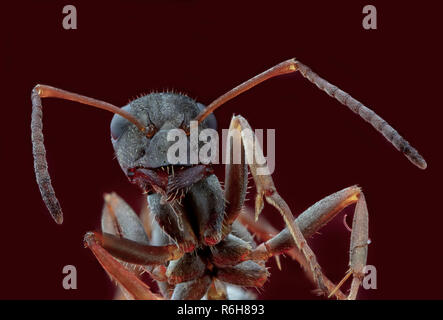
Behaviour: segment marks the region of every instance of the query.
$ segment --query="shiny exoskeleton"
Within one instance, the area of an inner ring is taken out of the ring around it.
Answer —
[[[214,172],[211,162],[191,161],[190,153],[199,151],[203,142],[191,143],[192,130],[217,129],[217,124],[213,112],[224,103],[260,83],[275,76],[297,72],[369,123],[421,170],[427,167],[426,161],[398,132],[373,111],[337,87],[329,83],[296,59],[290,59],[270,68],[222,95],[206,107],[185,95],[174,93],[152,93],[141,97],[120,108],[105,102],[45,85],[37,85],[32,92],[32,118],[31,125],[35,173],[42,197],[53,219],[61,225],[63,218],[62,210],[54,191],[48,171],[42,129],[42,97],[50,97],[71,100],[115,113],[111,123],[111,139],[118,162],[131,183],[138,185],[147,196],[146,210],[140,217],[116,194],[106,194],[102,217],[102,232],[88,232],[85,236],[85,245],[90,248],[107,273],[115,280],[126,298],[143,299],[196,299],[251,298],[251,293],[238,287],[261,287],[269,275],[264,262],[286,252],[302,265],[308,276],[323,294],[341,299],[355,299],[363,279],[368,247],[368,213],[365,198],[359,187],[351,186],[320,200],[295,219],[288,205],[278,193],[271,176],[266,165],[259,165],[255,155],[263,156],[261,149],[245,132],[252,129],[243,116],[233,116],[228,133],[235,134],[241,141],[241,161],[237,163],[228,162],[225,167],[224,188]],[[306,240],[350,204],[355,204],[350,245],[349,269],[342,281],[336,285],[325,276]],[[264,206],[265,201],[277,209],[288,227],[278,233],[271,225],[257,219]],[[184,131],[187,155],[177,163],[169,161],[168,153],[175,142],[168,134],[177,129]],[[248,181],[248,171],[252,175],[256,189],[255,206],[255,220],[246,210],[244,204]],[[161,295],[156,294],[141,280],[140,272],[147,272],[158,282]],[[345,280],[352,275],[352,282],[347,296],[339,289]],[[227,142],[230,148],[234,143],[232,139]],[[198,128],[190,126],[193,119]],[[257,245],[254,239],[264,241]]]

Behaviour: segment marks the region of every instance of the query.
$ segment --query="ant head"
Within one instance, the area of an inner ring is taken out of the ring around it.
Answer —
[[[189,132],[189,122],[195,118],[199,129],[211,128],[216,130],[216,119],[210,112],[206,112],[204,106],[183,95],[168,93],[151,94],[133,101],[123,108],[119,108],[109,103],[46,85],[37,84],[33,89],[31,96],[32,103],[31,132],[36,180],[43,199],[53,219],[60,225],[63,221],[63,212],[54,191],[49,173],[43,136],[43,114],[41,98],[50,97],[73,101],[111,112],[115,114],[111,124],[111,133],[113,145],[120,165],[130,180],[141,185],[147,191],[153,189],[157,192],[166,193],[166,189],[170,192],[182,190],[203,177],[213,172],[209,166],[198,164],[174,177],[174,167],[170,168],[166,151],[171,143],[167,138],[167,133],[174,129],[184,129]],[[172,169],[172,179],[156,173],[157,168],[165,168]],[[129,177],[134,175],[138,169],[143,177],[138,179],[140,183]],[[186,133],[184,136],[185,144],[189,146],[189,138]],[[190,162],[185,161],[180,165],[189,166]]]
[[[131,182],[137,184],[146,192],[154,191],[163,193],[167,192],[168,186],[177,173],[191,168],[199,164],[191,161],[191,146],[189,133],[191,121],[195,119],[206,107],[184,95],[173,93],[152,93],[132,101],[122,109],[134,116],[146,129],[143,133],[131,122],[117,114],[113,118],[111,122],[111,139],[117,159],[121,167]],[[204,129],[217,129],[216,117],[212,114],[198,124],[198,132]],[[197,175],[201,175],[202,171],[194,170]],[[205,143],[199,140],[199,148]],[[205,173],[208,168],[201,168]]]

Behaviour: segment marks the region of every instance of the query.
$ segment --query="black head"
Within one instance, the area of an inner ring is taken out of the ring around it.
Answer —
[[[210,166],[197,163],[190,160],[190,138],[189,133],[191,120],[195,119],[206,107],[185,95],[173,93],[152,93],[132,101],[121,109],[131,113],[146,129],[145,133],[126,119],[116,114],[111,121],[111,139],[115,152],[116,157],[122,169],[132,183],[136,183],[146,192],[152,191],[166,194],[175,191],[176,187],[191,184],[211,172]],[[175,129],[180,129],[188,135],[182,135],[186,140],[186,157],[172,162],[168,154],[169,149],[179,141],[168,139],[168,133]],[[211,114],[198,125],[198,131],[209,128],[216,130],[217,126],[215,116]]]

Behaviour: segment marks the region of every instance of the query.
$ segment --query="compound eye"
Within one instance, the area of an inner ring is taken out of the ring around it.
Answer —
[[[131,122],[117,114],[115,114],[112,119],[110,126],[111,136],[113,140],[117,140],[124,134],[131,124]],[[121,109],[129,112],[130,108],[129,104]]]

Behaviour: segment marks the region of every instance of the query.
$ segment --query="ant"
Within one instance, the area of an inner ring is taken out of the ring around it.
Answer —
[[[319,292],[329,297],[334,296],[338,299],[355,299],[364,276],[368,247],[368,212],[364,195],[359,187],[351,186],[320,200],[295,219],[288,205],[278,193],[270,174],[260,174],[258,170],[268,167],[255,162],[257,157],[263,157],[263,152],[244,131],[251,128],[246,119],[239,115],[233,117],[228,131],[241,141],[241,163],[226,163],[224,189],[215,174],[211,163],[191,164],[188,160],[172,165],[168,160],[167,152],[172,142],[166,138],[171,129],[183,129],[188,136],[193,122],[198,130],[218,128],[213,112],[224,103],[264,81],[280,75],[299,71],[304,77],[368,122],[412,162],[417,167],[425,169],[427,164],[420,154],[381,117],[345,92],[323,79],[298,60],[290,59],[270,68],[222,95],[206,107],[185,95],[174,93],[153,93],[140,97],[121,108],[105,102],[45,85],[36,85],[32,91],[32,140],[36,178],[43,200],[56,223],[61,224],[63,220],[62,210],[54,192],[48,170],[42,130],[42,98],[49,97],[74,101],[115,113],[110,128],[113,147],[119,164],[131,183],[138,185],[147,196],[147,208],[140,218],[116,193],[106,194],[102,215],[101,232],[87,232],[84,238],[85,246],[89,247],[106,272],[116,281],[124,297],[134,299],[202,299],[249,298],[251,293],[239,287],[262,287],[269,275],[265,263],[270,258],[286,252],[301,264]],[[326,277],[306,240],[350,204],[356,204],[351,232],[349,269],[342,281],[336,285]],[[267,223],[257,221],[266,201],[279,211],[287,225],[280,233]],[[244,204],[248,183],[248,169],[256,185],[255,218],[245,210]],[[140,277],[140,272],[147,272],[158,284],[160,293],[154,293]],[[352,281],[348,296],[340,290],[341,286],[352,274]],[[264,242],[257,244],[250,233],[257,235]],[[233,139],[227,142],[232,149]]]

